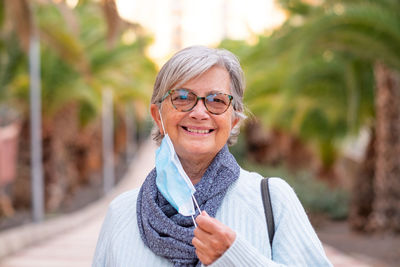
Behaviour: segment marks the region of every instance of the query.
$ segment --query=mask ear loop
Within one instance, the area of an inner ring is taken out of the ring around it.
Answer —
[[[160,117],[161,123],[163,131],[164,136],[166,133],[164,126],[163,121],[160,110],[161,108],[158,110]]]
[[[201,213],[201,211],[197,202],[193,194],[192,197],[192,198],[199,212],[200,215]],[[197,224],[196,223],[193,215],[191,215],[193,221],[195,226],[195,228],[197,228]]]
[[[194,196],[195,195],[192,195],[192,199],[193,199],[196,206],[199,212],[200,215],[201,213],[201,209],[200,209],[198,204]]]
[[[158,110],[160,117],[161,123],[164,134],[165,136],[166,132],[164,127],[163,120],[161,114],[160,109]],[[192,198],[199,212],[199,214],[201,214],[201,210],[198,204],[196,199],[195,198],[193,194],[192,197]],[[197,224],[196,223],[193,215],[191,215],[193,222],[196,228],[197,228]]]
[[[195,228],[197,228],[197,224],[196,223],[193,215],[191,215]]]

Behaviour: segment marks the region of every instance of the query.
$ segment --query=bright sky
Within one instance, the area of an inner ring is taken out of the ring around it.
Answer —
[[[121,16],[125,19],[130,21],[139,23],[151,32],[154,37],[154,44],[150,47],[149,52],[150,56],[159,62],[162,61],[177,49],[174,43],[177,30],[180,24],[181,30],[181,46],[184,47],[191,45],[208,45],[212,46],[217,44],[225,37],[236,39],[249,39],[255,33],[261,33],[265,30],[273,28],[281,24],[285,18],[284,14],[278,10],[273,0],[197,0],[117,0],[118,9]]]

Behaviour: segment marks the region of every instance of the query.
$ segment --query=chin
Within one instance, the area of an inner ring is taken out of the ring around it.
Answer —
[[[203,141],[203,143],[199,142],[193,142],[187,146],[185,150],[187,155],[200,155],[215,154],[218,152],[216,151],[215,150],[215,145],[209,144],[205,145]]]
[[[204,144],[202,145],[194,145],[187,149],[189,153],[198,154],[206,154],[213,153],[214,147],[212,146],[205,146]]]

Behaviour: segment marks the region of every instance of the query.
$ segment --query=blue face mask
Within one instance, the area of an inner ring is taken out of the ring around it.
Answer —
[[[156,184],[158,189],[168,202],[181,214],[185,216],[193,216],[195,213],[193,202],[193,199],[198,207],[197,203],[193,195],[195,191],[195,189],[190,179],[185,172],[174,149],[172,142],[167,133],[164,137],[160,146],[156,151],[156,158],[155,162],[157,175],[156,180]],[[165,134],[163,122],[160,114],[163,129]]]
[[[185,172],[178,158],[168,134],[163,137],[163,139],[160,147],[156,151],[156,171],[157,173],[156,182],[158,189],[170,204],[181,214],[185,216],[195,215],[195,212],[192,197],[195,191],[195,189],[189,178]]]

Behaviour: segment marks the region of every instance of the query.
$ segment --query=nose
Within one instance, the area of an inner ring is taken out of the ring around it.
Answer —
[[[202,120],[210,118],[210,115],[204,103],[204,97],[203,99],[199,99],[197,103],[194,108],[190,111],[190,117],[194,118],[195,119]]]

